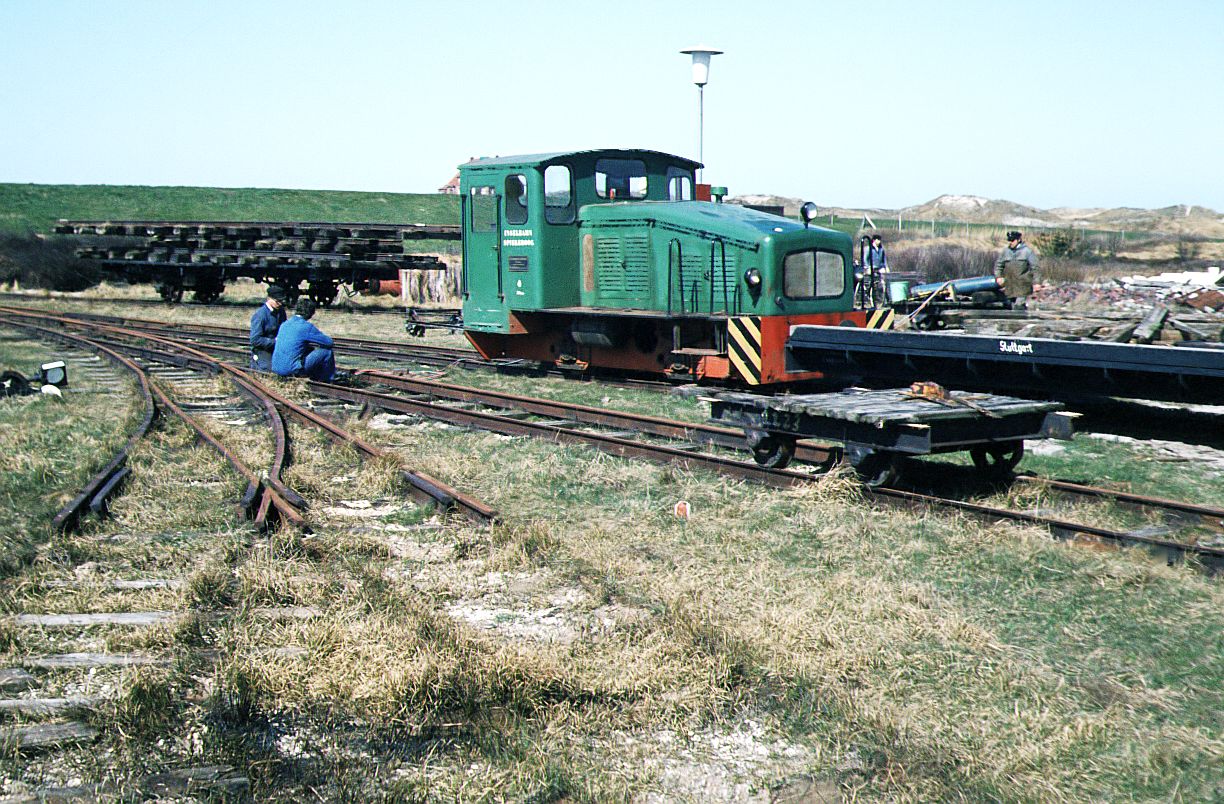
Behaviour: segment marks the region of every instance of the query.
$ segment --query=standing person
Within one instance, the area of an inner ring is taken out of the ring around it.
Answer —
[[[250,326],[251,368],[260,371],[272,371],[272,356],[278,331],[286,319],[285,304],[288,297],[285,289],[276,285],[269,285],[266,300],[251,317]]]
[[[889,272],[886,253],[882,245],[882,238],[878,233],[872,236],[870,248],[865,252],[864,259],[864,265],[878,274],[883,274]]]
[[[869,242],[865,235],[862,239],[862,253],[861,307],[874,308],[886,303],[887,298],[885,276],[888,272],[887,258],[880,234],[874,234]]]
[[[1028,298],[1033,292],[1037,277],[1038,261],[1036,254],[1023,241],[1023,234],[1019,231],[1008,231],[1007,236],[1007,244],[996,261],[994,273],[1014,309],[1026,310]]]
[[[304,377],[330,383],[336,375],[333,348],[333,339],[309,322],[315,312],[315,303],[307,297],[299,298],[295,308],[295,314],[282,325],[277,336],[272,361],[272,370],[278,375],[288,377]]]

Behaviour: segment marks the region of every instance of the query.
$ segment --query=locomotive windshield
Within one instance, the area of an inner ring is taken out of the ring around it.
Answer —
[[[845,264],[843,256],[836,252],[813,249],[789,253],[785,258],[783,265],[783,284],[785,297],[792,299],[814,299],[840,296],[845,291]]]
[[[612,159],[607,158],[597,160],[595,164],[595,183],[597,195],[601,198],[618,199],[644,199],[647,195],[647,173],[645,161],[638,159]]]

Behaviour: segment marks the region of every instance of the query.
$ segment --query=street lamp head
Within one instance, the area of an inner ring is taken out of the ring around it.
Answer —
[[[692,82],[699,87],[703,87],[708,81],[710,60],[713,55],[722,55],[723,51],[715,50],[706,46],[702,45],[679,51],[683,54],[692,55]]]

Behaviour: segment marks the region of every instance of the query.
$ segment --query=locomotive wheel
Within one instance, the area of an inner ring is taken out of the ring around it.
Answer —
[[[759,432],[748,432],[747,436],[754,460],[760,466],[779,469],[784,468],[789,464],[794,455],[796,442],[794,438]]]
[[[1012,471],[1022,458],[1024,453],[1024,441],[1017,441],[1002,444],[971,448],[970,454],[976,468],[987,477],[993,480],[1000,480],[1005,479],[1011,475]]]

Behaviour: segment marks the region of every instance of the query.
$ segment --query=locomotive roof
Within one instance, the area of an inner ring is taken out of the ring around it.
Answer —
[[[663,220],[700,229],[716,225],[718,232],[753,242],[761,236],[805,231],[849,239],[844,233],[817,226],[804,227],[802,223],[789,219],[734,204],[691,201],[683,202],[661,201],[628,201],[584,206],[580,214],[584,221],[607,220],[627,221],[632,220]]]
[[[474,159],[459,166],[460,170],[469,168],[502,167],[531,164],[536,165],[543,165],[576,157],[587,157],[636,158],[659,159],[695,170],[704,166],[701,163],[687,158],[663,152],[646,149],[589,149],[576,151],[504,156]]]

